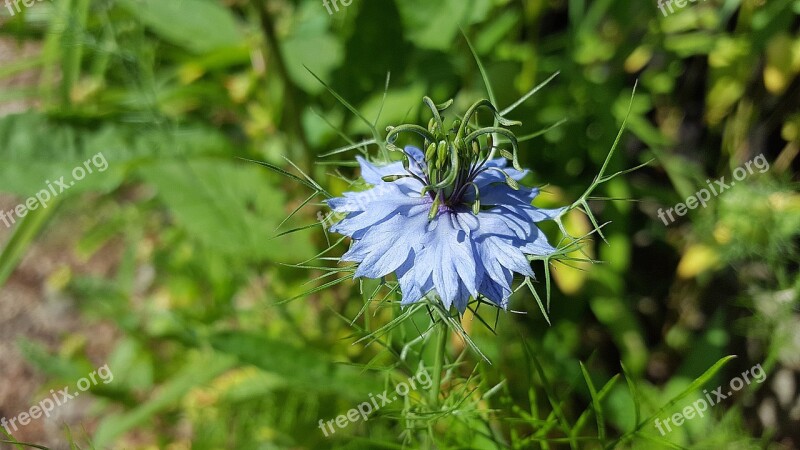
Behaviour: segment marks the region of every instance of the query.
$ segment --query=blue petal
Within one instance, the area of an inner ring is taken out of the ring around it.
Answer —
[[[502,278],[502,268],[506,268],[512,271],[532,278],[534,275],[527,258],[520,248],[514,245],[508,240],[495,236],[491,236],[482,240],[478,246],[481,259],[486,269],[486,273],[490,275],[493,279],[498,280]]]
[[[497,207],[490,209],[481,211],[478,217],[480,222],[479,229],[475,231],[475,238],[487,235],[510,236],[515,236],[520,239],[525,240],[530,229],[530,224],[526,223],[518,216],[509,219],[507,210]]]
[[[484,163],[483,167],[490,168],[496,168],[501,169],[514,180],[519,181],[525,177],[530,172],[527,170],[519,171],[513,168],[507,166],[507,161],[503,158],[497,158]],[[478,174],[475,180],[480,187],[493,182],[504,182],[505,178],[504,176],[495,170],[487,170]]]
[[[565,208],[547,209],[538,208],[530,205],[515,205],[511,206],[507,205],[500,205],[517,214],[525,216],[528,219],[533,222],[538,222],[555,219]]]
[[[477,282],[480,278],[481,274],[477,265],[469,229],[463,230],[453,218],[456,213],[442,212],[430,223],[423,249],[419,252],[415,269],[415,278],[418,285],[424,285],[430,277],[436,290],[445,306],[448,307],[463,295],[464,290],[477,297]]]
[[[345,192],[342,197],[328,199],[326,202],[331,209],[339,213],[350,212],[358,212],[365,211],[369,203],[382,200],[387,197],[397,196],[401,194],[398,190],[397,187],[387,183],[385,183],[364,191],[358,192]]]
[[[536,197],[539,193],[539,188],[529,188],[521,186],[516,190],[513,189],[504,182],[489,185],[480,191],[480,196],[481,204],[488,205],[503,205],[516,204],[529,205]],[[474,190],[472,194],[474,198]]]
[[[356,158],[361,168],[361,174],[363,179],[370,184],[377,185],[385,183],[382,177],[394,175],[401,175],[405,174],[405,170],[401,162],[394,162],[386,165],[380,166],[373,165],[364,158],[358,155]]]
[[[556,248],[550,245],[544,233],[536,227],[533,227],[536,232],[535,237],[531,240],[525,243],[522,250],[529,254],[542,256],[549,255],[555,252]]]
[[[362,239],[354,243],[350,250],[342,256],[342,260],[349,261],[356,261],[361,263],[355,273],[355,277],[379,278],[385,276],[394,271],[405,261],[412,250],[420,247],[420,241],[422,240],[427,222],[427,205],[422,205],[411,208],[405,216],[395,216],[384,222],[371,228]]]
[[[421,178],[425,179],[425,174],[427,171],[427,165],[425,161],[424,153],[418,148],[413,146],[406,146],[404,150],[408,157],[409,161],[409,170]]]
[[[360,239],[368,229],[386,220],[390,217],[396,215],[406,215],[412,206],[425,204],[427,199],[421,198],[414,198],[403,196],[396,196],[382,201],[374,201],[369,203],[369,207],[364,212],[357,212],[349,214],[346,218],[331,227],[331,231],[358,239]]]
[[[505,309],[508,304],[508,300],[512,293],[511,284],[514,275],[506,269],[503,273],[504,277],[498,280],[488,277],[484,278],[480,288],[480,293],[497,305]]]
[[[414,277],[414,269],[416,256],[413,250],[412,251],[404,262],[397,268],[396,273],[402,295],[402,299],[401,304],[406,305],[414,303],[422,299],[424,295],[420,286],[416,284]]]
[[[454,303],[458,311],[462,314],[466,311],[469,301],[472,294],[469,292],[464,284],[459,284],[454,300]],[[477,297],[476,293],[473,297]]]
[[[481,213],[481,222],[491,224],[486,229],[482,228],[478,233],[480,235],[491,233],[491,229],[500,230],[504,230],[501,224],[505,224],[514,233],[512,234],[519,240],[514,242],[517,245],[527,254],[541,255],[549,255],[557,250],[548,243],[546,235],[531,221],[528,215],[511,212],[517,208],[499,207]],[[537,210],[546,215],[549,210]],[[502,232],[494,234],[502,236]]]

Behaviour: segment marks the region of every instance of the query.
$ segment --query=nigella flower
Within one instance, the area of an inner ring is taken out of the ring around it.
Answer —
[[[351,248],[341,257],[342,261],[357,262],[355,277],[382,278],[394,272],[399,282],[403,305],[411,304],[435,293],[448,311],[453,304],[463,314],[471,298],[484,298],[503,308],[507,307],[515,274],[533,278],[529,255],[549,255],[555,251],[535,223],[558,217],[562,209],[546,210],[531,205],[539,189],[518,186],[518,182],[527,174],[516,162],[516,140],[509,130],[497,127],[474,129],[468,123],[481,106],[491,109],[500,125],[514,124],[498,116],[489,101],[477,102],[468,112],[463,121],[455,121],[451,130],[445,130],[439,113],[450,105],[436,106],[426,96],[425,101],[435,115],[427,129],[413,125],[404,125],[390,130],[387,140],[390,149],[401,151],[392,144],[400,132],[412,132],[424,137],[427,151],[408,145],[402,151],[404,161],[375,166],[359,156],[362,179],[373,187],[362,192],[346,192],[343,197],[327,200],[334,212],[344,214],[344,218],[331,227],[331,231],[353,238]],[[493,133],[505,136],[513,146],[513,153],[501,150],[502,158],[494,158]],[[511,159],[515,167],[507,167],[507,159]]]

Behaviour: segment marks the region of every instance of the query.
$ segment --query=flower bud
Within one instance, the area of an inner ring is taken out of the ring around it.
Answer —
[[[440,141],[437,149],[437,153],[436,168],[442,168],[447,160],[448,152],[448,143],[445,141]]]
[[[436,154],[437,147],[436,143],[431,143],[428,147],[425,154],[425,158],[427,162],[433,161],[434,158]]]

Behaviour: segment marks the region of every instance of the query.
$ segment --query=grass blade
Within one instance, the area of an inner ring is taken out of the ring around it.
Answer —
[[[592,400],[592,408],[595,414],[598,430],[599,438],[601,442],[605,442],[606,438],[605,422],[600,399],[589,374],[584,364],[580,361],[580,368],[589,390]]]
[[[557,71],[543,82],[536,86],[514,103],[500,112],[499,115],[504,116],[511,112],[544,87],[551,81],[560,74],[560,71]]]

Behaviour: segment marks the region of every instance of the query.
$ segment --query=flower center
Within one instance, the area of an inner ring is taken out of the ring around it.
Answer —
[[[489,100],[481,100],[472,105],[462,119],[456,119],[450,128],[446,130],[441,113],[452,105],[452,100],[436,106],[430,98],[424,97],[423,101],[430,109],[433,115],[427,129],[420,126],[407,124],[388,128],[387,145],[391,150],[400,150],[393,144],[401,132],[412,132],[424,138],[425,162],[425,172],[420,180],[423,184],[422,195],[427,194],[434,200],[428,218],[432,219],[438,214],[440,205],[455,208],[464,204],[465,195],[470,191],[475,193],[472,203],[473,214],[477,214],[480,209],[480,191],[474,179],[481,173],[487,170],[496,170],[502,172],[507,183],[514,189],[518,188],[517,183],[500,168],[486,167],[486,163],[498,150],[500,155],[512,161],[515,169],[521,170],[517,160],[518,143],[514,133],[507,129],[499,126],[481,127],[477,124],[479,109],[488,109],[493,115],[494,122],[505,127],[521,123],[504,119]],[[494,135],[500,135],[506,138],[512,146],[512,152],[495,147]]]

